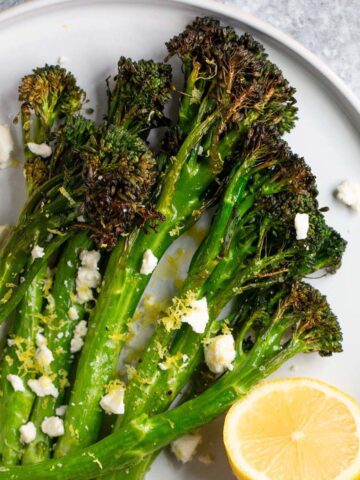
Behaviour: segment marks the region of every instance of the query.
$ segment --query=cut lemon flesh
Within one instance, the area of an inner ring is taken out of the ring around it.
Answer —
[[[264,480],[351,480],[360,479],[360,408],[355,400],[331,386],[313,379],[293,379],[277,380],[263,383],[251,391],[249,395],[235,404],[227,414],[224,427],[224,441],[229,460],[233,470],[238,479]]]

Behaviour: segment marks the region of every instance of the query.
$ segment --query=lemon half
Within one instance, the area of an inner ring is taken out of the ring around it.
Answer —
[[[356,401],[336,388],[314,379],[301,378],[267,381],[253,389],[246,397],[235,404],[227,414],[224,427],[224,441],[231,467],[238,479],[265,480],[351,480],[360,479],[360,408]]]

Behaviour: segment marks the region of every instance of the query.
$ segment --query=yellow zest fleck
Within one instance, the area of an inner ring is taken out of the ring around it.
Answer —
[[[182,362],[183,360],[183,354],[180,352],[177,353],[177,354],[170,356],[167,357],[165,361],[161,362],[161,364],[163,367],[163,369],[167,370],[172,367],[180,361]]]
[[[9,355],[6,355],[5,358],[6,363],[11,367],[12,366],[14,361],[13,360]]]
[[[76,203],[75,201],[63,186],[61,188],[60,186],[59,192],[69,201],[70,205],[75,205]]]
[[[66,390],[64,389],[71,385],[68,379],[68,373],[66,370],[62,369],[60,369],[58,373],[60,378],[59,381],[59,386],[61,390]]]
[[[60,231],[61,230],[56,229],[48,228],[47,229],[48,232],[53,234],[56,235],[61,236],[65,236],[65,233]]]
[[[77,439],[79,439],[79,430],[74,428],[75,427],[71,424],[70,423],[69,429],[70,435],[73,437]]]
[[[196,293],[190,290],[185,295],[183,298],[175,297],[172,300],[172,304],[167,311],[167,315],[160,320],[163,324],[166,330],[169,331],[177,329],[181,327],[183,317],[191,312],[191,305],[197,298]]]
[[[232,332],[232,330],[225,322],[222,327],[222,334],[224,335],[231,334]]]
[[[3,297],[1,298],[0,303],[3,304],[7,303],[11,297],[13,293],[13,288],[9,288],[9,290],[5,293]]]
[[[89,457],[93,458],[93,462],[97,464],[98,464],[99,467],[102,471],[103,467],[102,464],[99,459],[95,456],[95,454],[91,452],[87,452],[87,453]]]
[[[141,384],[150,385],[154,382],[150,379],[147,379],[143,377],[137,372],[136,368],[128,364],[126,365],[127,375],[129,380],[135,380],[135,379]]]
[[[36,350],[34,343],[31,339],[22,339],[21,343],[16,343],[16,348],[15,352],[18,359],[20,363],[19,371],[26,374],[33,373],[40,373],[41,371],[38,365],[36,365],[34,361],[34,357]],[[15,338],[14,341],[18,342],[18,338]]]
[[[48,296],[50,293],[53,283],[53,277],[49,271],[43,282],[43,291],[45,296]]]
[[[178,236],[181,232],[181,230],[185,227],[178,225],[172,229],[169,233],[169,234],[172,238],[174,236]]]
[[[115,333],[111,335],[110,336],[109,338],[114,341],[125,341],[129,338],[129,334],[127,333]]]
[[[119,380],[119,379],[115,379],[111,381],[105,386],[105,390],[107,394],[111,393],[121,388],[125,390],[126,388],[125,383]]]
[[[160,342],[156,341],[156,346],[158,353],[161,358],[164,358],[167,353],[167,347],[162,345]]]

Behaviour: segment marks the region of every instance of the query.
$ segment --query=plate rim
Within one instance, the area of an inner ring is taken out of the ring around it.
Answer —
[[[251,14],[245,12],[237,5],[225,4],[215,0],[106,0],[107,3],[120,3],[133,5],[139,4],[159,6],[172,4],[194,7],[207,13],[228,18],[250,28],[255,32],[265,37],[297,60],[325,85],[328,89],[336,94],[337,103],[349,116],[355,128],[360,132],[360,100],[338,75],[322,60],[296,40],[286,33]],[[106,4],[101,0],[32,0],[26,3],[8,8],[0,13],[0,26],[9,21],[15,21],[26,15],[43,10],[53,10],[55,6],[63,7],[70,3],[72,7],[76,4]]]

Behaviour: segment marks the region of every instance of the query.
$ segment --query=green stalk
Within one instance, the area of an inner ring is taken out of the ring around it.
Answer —
[[[17,355],[16,351],[18,347],[15,345],[7,347],[5,357],[2,362],[1,373],[2,371],[2,388],[1,411],[2,424],[1,427],[1,441],[2,463],[5,465],[16,465],[20,460],[22,452],[22,446],[20,442],[19,428],[28,421],[35,395],[31,390],[27,388],[27,381],[32,377],[30,372],[23,371],[23,365]],[[35,346],[35,339],[39,326],[39,315],[41,312],[43,304],[43,282],[46,269],[46,263],[41,268],[26,291],[24,297],[16,314],[14,330],[14,337],[19,337],[29,342],[29,346]],[[14,390],[10,383],[6,377],[10,374],[21,376],[26,390],[23,392]]]
[[[55,416],[55,409],[63,403],[67,376],[70,371],[72,360],[72,355],[70,351],[70,342],[73,337],[75,328],[78,322],[84,319],[85,311],[84,306],[76,304],[79,320],[69,319],[68,310],[74,305],[73,300],[76,290],[76,274],[80,264],[79,255],[81,251],[91,249],[92,243],[87,232],[83,231],[75,235],[68,243],[58,263],[53,288],[51,292],[54,301],[55,311],[55,317],[45,329],[43,334],[47,340],[47,345],[55,357],[51,365],[51,370],[58,374],[52,383],[58,388],[59,394],[57,399],[50,397],[36,398],[31,417],[37,432],[35,440],[28,445],[22,458],[22,464],[38,463],[50,457],[51,439],[41,431],[41,425],[45,417]]]
[[[30,221],[24,224],[19,224],[13,231],[6,244],[0,253],[0,304],[7,306],[12,295],[11,289],[14,290],[14,286],[17,282],[19,274],[24,268],[30,254],[32,246],[37,243],[43,246],[51,230],[62,228],[70,223],[77,215],[75,210],[67,214],[61,213],[67,210],[68,204],[68,200],[61,195],[60,198],[49,204],[41,211],[37,212],[32,216]],[[4,312],[5,307],[0,307],[0,324],[12,310]],[[33,264],[33,271],[36,270],[34,266],[39,264],[38,258]],[[48,249],[53,242],[47,243],[45,248]]]
[[[35,259],[31,264],[26,273],[23,282],[17,285],[13,284],[5,283],[6,292],[4,293],[1,302],[2,304],[0,310],[0,324],[5,321],[21,300],[35,277],[43,266],[46,265],[48,260],[71,235],[70,232],[57,237],[54,239],[44,247],[44,253],[43,257]],[[6,262],[8,269],[7,275],[13,280],[16,280],[25,263],[25,257],[29,258],[27,252],[22,252],[18,259],[17,255],[14,260],[10,258]]]

